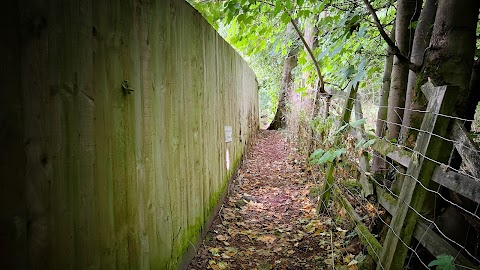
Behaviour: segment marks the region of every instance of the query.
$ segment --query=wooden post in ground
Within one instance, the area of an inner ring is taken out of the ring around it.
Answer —
[[[330,200],[331,194],[331,190],[333,183],[334,178],[333,175],[334,168],[336,167],[336,159],[331,163],[330,163],[327,169],[326,178],[322,190],[322,194],[317,207],[317,211],[320,213],[325,211],[327,205]],[[345,107],[342,115],[342,119],[339,124],[339,128],[340,127],[349,122],[354,102],[358,89],[358,82],[354,87],[353,84],[350,88],[348,98],[345,103]],[[335,139],[334,145],[338,145],[343,137],[337,136]]]
[[[452,143],[441,138],[447,135],[451,125],[451,118],[439,116],[439,114],[448,115],[452,115],[458,89],[452,86],[445,86],[435,87],[429,83],[421,87],[423,91],[431,91],[432,93],[428,103],[427,112],[424,117],[421,127],[422,132],[419,134],[411,161],[408,168],[402,189],[400,193],[396,212],[391,222],[391,228],[388,232],[380,257],[380,261],[376,269],[403,269],[405,260],[410,242],[417,222],[419,217],[417,213],[422,209],[427,191],[422,186],[428,187],[432,175],[436,166],[432,160],[447,163]]]

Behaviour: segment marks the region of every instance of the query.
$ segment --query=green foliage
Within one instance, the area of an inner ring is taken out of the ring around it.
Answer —
[[[439,270],[455,270],[454,259],[452,256],[448,255],[439,255],[441,256],[437,256],[437,258],[428,264],[429,267],[436,266],[436,269]]]
[[[376,139],[365,140],[363,139],[359,141],[358,141],[355,147],[356,149],[360,149],[367,148],[374,144],[376,141]]]
[[[350,127],[351,126],[354,128],[356,128],[365,124],[366,120],[364,119],[360,119],[358,120],[357,120],[353,122],[350,123]]]
[[[312,128],[315,133],[320,134],[328,134],[332,128],[334,124],[336,117],[335,117],[331,115],[325,119],[320,118],[322,117],[317,117],[312,120],[311,123]]]
[[[267,0],[263,1],[251,0],[227,0],[223,1],[189,0],[207,19],[219,31],[225,29],[222,34],[246,59],[257,74],[260,88],[260,105],[262,113],[273,117],[278,99],[283,59],[294,48],[303,47],[297,34],[286,35],[285,30],[288,23],[294,19],[302,32],[308,20],[319,28],[318,39],[318,47],[312,51],[319,64],[327,86],[334,84],[336,88],[345,89],[347,85],[360,82],[360,92],[373,99],[381,86],[381,73],[383,65],[383,57],[386,47],[376,28],[372,26],[370,17],[364,7],[355,3],[336,0]],[[296,90],[306,96],[307,90],[312,87],[318,79],[313,62],[305,50],[299,49],[298,54],[298,64],[296,74],[311,74],[300,82],[300,76],[296,76],[296,81],[301,87]],[[390,1],[377,0],[372,2],[382,23],[389,32],[396,12]],[[375,102],[371,100],[372,107]]]
[[[346,148],[341,148],[337,149],[327,149],[329,150],[325,151],[322,149],[317,149],[310,157],[310,163],[312,164],[316,164],[321,165],[326,163],[330,163],[342,156],[342,155],[346,153]]]

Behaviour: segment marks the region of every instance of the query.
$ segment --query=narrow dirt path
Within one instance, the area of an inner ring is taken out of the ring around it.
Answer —
[[[345,233],[339,235],[331,219],[327,216],[318,217],[315,210],[315,202],[309,198],[309,191],[312,184],[307,175],[305,159],[293,150],[278,131],[261,131],[253,145],[235,180],[233,190],[227,198],[211,229],[196,256],[187,269],[327,269],[333,250],[337,258],[343,256],[337,256],[341,248],[334,238],[345,237]]]

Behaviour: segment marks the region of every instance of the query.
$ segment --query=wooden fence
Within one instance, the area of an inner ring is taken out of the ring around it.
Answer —
[[[208,23],[201,15],[184,0],[140,1],[44,1],[26,0],[6,2],[7,14],[0,19],[3,32],[3,67],[0,73],[5,90],[0,101],[0,166],[2,173],[0,196],[0,260],[2,269],[178,269],[188,263],[221,205],[229,183],[250,139],[258,131],[258,89],[255,75],[242,58]],[[230,130],[228,142],[225,131]]]
[[[436,224],[434,218],[425,213],[433,211],[432,198],[438,197],[460,209],[465,216],[469,216],[472,223],[479,224],[480,219],[478,212],[467,209],[449,200],[439,192],[433,189],[432,186],[440,186],[466,198],[479,205],[480,201],[480,151],[464,127],[462,121],[468,121],[454,116],[455,97],[458,92],[454,86],[442,86],[436,87],[429,83],[422,86],[422,90],[428,100],[428,106],[424,112],[424,117],[414,149],[378,137],[369,151],[363,151],[353,163],[361,173],[359,181],[362,187],[362,195],[366,197],[375,194],[378,201],[392,216],[391,223],[385,222],[388,232],[382,245],[369,231],[352,205],[346,198],[344,192],[333,180],[328,170],[320,205],[326,205],[331,192],[340,205],[345,208],[349,216],[356,224],[355,228],[362,242],[368,249],[369,253],[377,263],[377,269],[404,269],[408,251],[413,253],[426,268],[428,263],[423,261],[414,249],[410,247],[412,237],[416,238],[433,256],[451,255],[457,268],[478,269],[479,259],[461,243],[456,242],[444,234]],[[369,169],[369,159],[375,156],[392,165],[398,177],[392,191],[384,179],[380,179]],[[349,122],[350,117],[346,111],[352,111],[355,103],[355,113],[357,120],[363,118],[360,101],[356,97],[357,87],[352,87],[349,94],[332,93],[346,99],[344,111],[342,125]],[[361,125],[349,132],[359,140],[368,138],[364,127]],[[463,171],[451,166],[451,157],[455,150],[461,158]]]

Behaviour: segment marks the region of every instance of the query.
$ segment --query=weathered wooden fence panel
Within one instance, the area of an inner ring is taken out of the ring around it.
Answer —
[[[377,269],[403,269],[408,250],[412,251],[413,256],[419,256],[409,245],[413,236],[434,256],[451,255],[456,266],[477,269],[479,261],[472,252],[467,250],[464,243],[455,242],[442,232],[435,218],[428,215],[429,206],[435,201],[433,195],[459,208],[474,227],[478,218],[478,212],[463,207],[448,199],[437,191],[433,190],[429,183],[438,184],[476,203],[480,203],[480,183],[479,179],[480,163],[480,151],[463,126],[462,120],[452,114],[457,89],[451,86],[436,87],[428,83],[421,88],[429,101],[418,139],[414,149],[378,137],[369,151],[362,151],[362,155],[358,156],[358,161],[351,160],[361,173],[359,181],[362,186],[362,194],[366,197],[371,189],[362,178],[366,177],[374,184],[377,200],[394,218],[387,224],[379,215],[379,219],[389,228],[387,236],[382,246],[366,228],[362,228],[362,221],[343,193],[340,183],[335,183],[335,198],[347,211],[348,215],[356,224],[355,228],[362,242],[368,249],[370,254],[377,263]],[[370,172],[363,159],[366,152],[373,156],[380,154],[381,159],[395,169],[397,177],[393,182],[393,186],[389,187],[391,183]],[[450,164],[454,146],[462,160],[463,170],[454,169]],[[350,135],[356,137],[358,141],[365,141],[360,130],[351,130]],[[337,96],[347,98],[345,94],[337,94]],[[427,267],[428,262],[423,262],[424,266]],[[356,99],[356,105],[361,103]],[[433,197],[426,198],[427,194]]]
[[[13,133],[0,133],[2,145],[12,145],[2,155],[0,168],[12,168],[5,176],[11,183],[2,188],[1,198],[11,211],[1,211],[0,230],[9,232],[1,235],[0,245],[11,248],[15,256],[2,252],[3,266],[12,269],[177,269],[187,253],[200,238],[242,156],[249,139],[258,129],[258,99],[255,75],[245,62],[210,26],[196,11],[183,0],[143,1],[41,1],[25,0],[13,5],[11,16],[4,17],[3,29],[9,29],[4,54],[14,51],[16,57],[8,59],[9,73],[2,83],[9,88],[8,101],[13,105],[5,106],[2,98],[2,119],[7,119]],[[232,126],[233,142],[225,143],[224,126]],[[228,169],[226,162],[227,154],[230,161]]]
[[[384,245],[389,247],[382,250],[381,259],[381,267],[389,269],[403,269],[405,259],[411,239],[417,221],[419,217],[417,213],[421,211],[424,202],[426,191],[421,185],[428,187],[432,175],[436,164],[429,159],[438,160],[446,158],[442,154],[448,146],[440,139],[432,135],[446,136],[451,119],[439,117],[438,113],[449,115],[453,114],[455,89],[446,86],[435,88],[427,108],[428,113],[425,116],[421,128],[423,132],[419,134],[414,151],[415,158],[413,162],[410,162],[405,180],[398,199],[403,203],[398,205],[391,223],[391,228],[388,233]],[[448,161],[448,155],[446,160],[441,160],[444,162]],[[376,269],[381,269],[379,265]]]

